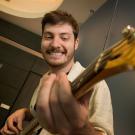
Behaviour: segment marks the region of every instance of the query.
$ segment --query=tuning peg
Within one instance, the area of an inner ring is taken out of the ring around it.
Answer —
[[[135,36],[134,32],[135,34],[135,29],[129,25],[127,27],[123,29],[122,33],[124,37],[129,38],[133,35]]]

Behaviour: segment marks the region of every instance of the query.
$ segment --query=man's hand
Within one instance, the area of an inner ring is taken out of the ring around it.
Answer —
[[[58,133],[64,135],[70,135],[72,134],[74,130],[81,130],[82,131],[85,126],[88,127],[88,131],[90,126],[91,129],[89,130],[93,130],[95,128],[91,128],[92,126],[90,125],[89,127],[88,116],[88,110],[89,94],[80,100],[82,101],[77,101],[72,94],[71,89],[69,82],[65,73],[59,73],[61,74],[56,74],[58,75],[52,74],[43,76],[42,80],[42,84],[38,95],[36,106],[37,115],[41,125],[48,130],[53,133]]]
[[[26,117],[27,113],[29,113],[29,110],[27,108],[23,108],[21,109],[20,109],[16,111],[8,117],[7,121],[6,121],[4,126],[3,127],[0,132],[1,132],[2,135],[10,135],[17,134],[23,129],[22,124],[24,120]]]

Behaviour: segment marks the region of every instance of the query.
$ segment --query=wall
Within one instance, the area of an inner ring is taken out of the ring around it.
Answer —
[[[1,66],[0,71],[0,104],[5,104],[9,106],[10,106],[10,110],[1,108],[0,106],[0,126],[2,126],[7,116],[11,113],[18,108],[23,107],[28,107],[30,101],[31,95],[32,97],[33,92],[37,86],[37,85],[42,74],[46,72],[48,70],[48,66],[46,64],[43,60],[16,48],[8,44],[1,41],[0,42],[0,62]],[[20,44],[30,48],[36,51],[40,51],[40,43],[41,37],[37,35],[18,27],[3,20],[0,20],[0,28],[1,36],[3,36]]]
[[[124,1],[120,0],[109,0],[92,16],[93,17],[88,19],[86,23],[81,27],[81,32],[80,36],[82,36],[81,41],[80,49],[77,53],[77,59],[79,60],[86,66],[94,60],[104,49],[109,47],[111,46],[122,38],[122,36],[121,32],[123,28],[129,24],[135,27],[135,20],[134,16],[135,8],[135,1],[133,0]],[[135,134],[135,128],[134,124],[135,118],[134,114],[135,112],[135,97],[134,99],[135,91],[135,82],[134,84],[135,76],[135,72],[126,72],[128,73],[123,73],[116,76],[111,77],[107,79],[106,80],[110,88],[110,90],[112,97],[112,101],[114,113],[114,123],[115,135],[131,135]]]

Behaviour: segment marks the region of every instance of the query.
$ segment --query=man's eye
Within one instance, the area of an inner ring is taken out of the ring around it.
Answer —
[[[50,36],[44,36],[45,39],[52,39],[54,37]]]
[[[61,37],[62,40],[65,41],[69,40],[69,37]]]

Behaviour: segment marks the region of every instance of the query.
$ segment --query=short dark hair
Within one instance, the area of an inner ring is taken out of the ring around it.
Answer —
[[[67,23],[72,26],[73,30],[73,32],[75,39],[78,37],[79,30],[79,26],[77,22],[72,15],[64,11],[58,10],[54,10],[56,11],[52,11],[46,14],[45,15],[42,20],[42,33],[43,33],[45,25],[48,24],[57,25],[55,24],[63,23]]]

